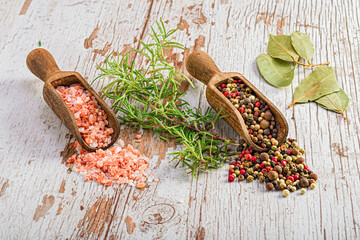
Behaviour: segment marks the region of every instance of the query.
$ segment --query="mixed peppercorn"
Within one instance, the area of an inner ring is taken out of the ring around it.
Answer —
[[[228,78],[226,83],[224,83],[218,86],[218,90],[222,92],[229,100],[233,105],[240,113],[244,120],[246,126],[249,132],[251,138],[254,143],[263,148],[267,148],[271,147],[271,139],[278,137],[278,131],[276,122],[274,117],[268,105],[263,100],[259,99],[251,89],[245,85],[241,79]]]
[[[270,191],[274,189],[277,190],[283,190],[283,194],[286,198],[289,194],[289,193],[301,189],[301,194],[305,194],[308,187],[315,189],[315,183],[318,178],[317,174],[313,173],[305,162],[304,155],[305,151],[298,146],[297,142],[293,139],[289,138],[284,144],[280,145],[277,140],[273,138],[271,141],[272,146],[269,150],[261,153],[248,148],[248,146],[242,139],[238,150],[242,153],[230,163],[228,182],[233,182],[237,178],[241,181],[246,180],[247,182],[251,182],[257,178],[261,182],[266,184],[266,189]]]
[[[305,194],[308,187],[314,189],[318,176],[310,170],[303,156],[306,152],[298,146],[297,142],[293,139],[289,138],[285,143],[280,145],[277,139],[278,133],[277,124],[273,115],[268,105],[263,100],[259,99],[253,91],[243,83],[242,79],[228,78],[226,82],[218,86],[218,90],[222,92],[239,112],[243,118],[251,138],[254,143],[264,148],[264,152],[258,152],[248,147],[244,140],[241,140],[238,150],[241,154],[231,162],[229,172],[228,182],[233,182],[236,177],[240,181],[246,180],[247,182],[251,182],[255,179],[259,179],[259,181],[266,184],[266,189],[270,191],[274,189],[283,191],[283,196],[286,197],[291,193],[301,188],[301,194]]]

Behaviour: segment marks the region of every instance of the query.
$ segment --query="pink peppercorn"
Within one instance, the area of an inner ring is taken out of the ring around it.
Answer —
[[[305,166],[304,169],[307,169],[305,170],[310,171],[309,167],[307,166]]]
[[[267,171],[271,171],[272,169],[272,167],[271,166],[267,166],[266,169]]]
[[[272,161],[277,162],[277,158],[275,156],[274,158],[273,156]]]
[[[237,91],[235,91],[235,95],[238,95],[240,93]]]
[[[237,165],[237,163],[238,162],[234,161],[230,164],[233,165]]]
[[[265,174],[266,172],[267,174],[267,170],[266,169],[262,169],[261,172]]]
[[[262,162],[259,166],[260,168],[264,168],[265,166],[264,162],[263,164]]]
[[[228,92],[224,92],[224,95],[227,96],[231,93]]]
[[[235,179],[236,178],[232,175],[229,175],[228,180],[228,182],[233,182]]]
[[[230,169],[229,171],[229,175],[233,174],[234,173],[234,169]]]
[[[294,182],[294,178],[292,176],[288,176],[287,179],[288,180],[292,181],[293,182]]]
[[[255,103],[255,107],[260,107],[260,102],[259,101]]]
[[[280,164],[284,166],[288,163],[287,162],[283,160],[284,161],[279,162],[282,163]]]
[[[247,161],[251,160],[252,156],[250,154],[246,154],[245,158],[247,159],[245,160],[249,160]]]
[[[258,159],[256,157],[252,157],[251,160],[253,163]]]
[[[243,175],[247,172],[243,169],[241,169],[240,172],[241,175]]]
[[[225,84],[221,84],[222,89],[223,88],[226,88],[228,86]]]
[[[243,109],[245,108],[241,108],[238,110],[242,113],[240,114],[243,114],[245,110]]]
[[[294,176],[293,174],[293,177],[295,181],[299,179],[299,175],[295,174]]]

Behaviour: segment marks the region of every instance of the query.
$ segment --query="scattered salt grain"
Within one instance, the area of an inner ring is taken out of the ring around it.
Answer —
[[[113,183],[122,184],[126,183],[130,185],[136,185],[137,188],[144,188],[147,179],[145,172],[149,167],[148,162],[148,158],[141,155],[139,151],[134,149],[131,145],[124,147],[114,145],[110,148],[106,150],[99,149],[95,152],[90,152],[82,150],[78,142],[74,142],[74,146],[80,150],[80,154],[75,154],[66,161],[69,163],[73,163],[77,166],[73,170],[84,176],[86,182],[87,181],[94,180],[99,183],[108,186],[112,185]]]

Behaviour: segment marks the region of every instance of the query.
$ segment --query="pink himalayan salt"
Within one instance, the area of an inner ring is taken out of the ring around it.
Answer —
[[[79,84],[73,84],[69,86],[60,86],[56,89],[68,106],[73,113],[75,117],[80,133],[87,144],[91,147],[96,148],[100,148],[104,147],[111,142],[111,135],[114,131],[113,129],[107,127],[108,123],[106,113],[101,108],[96,99],[90,92],[86,90]]]
[[[95,152],[88,152],[84,150],[81,150],[81,146],[76,141],[73,145],[80,150],[80,154],[75,154],[66,161],[69,163],[74,163],[76,166],[74,171],[79,172],[85,177],[85,181],[94,180],[99,183],[109,186],[113,183],[121,184],[126,183],[131,183],[143,186],[147,179],[145,170],[149,167],[148,162],[148,158],[141,155],[139,151],[134,149],[130,144],[126,147],[114,146],[106,150],[99,149]]]

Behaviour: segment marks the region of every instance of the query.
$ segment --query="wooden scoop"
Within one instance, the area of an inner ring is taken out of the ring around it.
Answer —
[[[264,149],[253,142],[247,129],[243,118],[238,110],[233,105],[217,88],[221,84],[226,82],[228,78],[241,79],[247,87],[251,88],[255,94],[269,106],[277,124],[278,132],[277,141],[278,139],[279,144],[283,143],[286,139],[288,132],[288,125],[286,120],[278,108],[247,80],[242,74],[234,72],[221,72],[216,65],[211,57],[206,53],[202,51],[196,51],[189,55],[186,61],[186,67],[188,72],[195,78],[199,80],[207,86],[206,92],[206,96],[209,103],[217,112],[222,108],[221,115],[230,115],[224,118],[241,137],[245,140],[249,147],[257,151],[264,151]]]
[[[30,52],[26,60],[27,67],[32,73],[45,82],[43,90],[43,96],[46,102],[68,129],[85,150],[90,151],[95,151],[98,149],[89,146],[82,137],[79,131],[74,115],[68,106],[63,100],[59,93],[55,89],[59,86],[68,86],[72,84],[81,84],[83,88],[89,91],[96,99],[101,107],[107,115],[108,119],[108,127],[113,128],[114,132],[111,134],[112,140],[104,149],[108,148],[116,142],[119,136],[120,130],[120,126],[114,113],[110,108],[90,86],[78,72],[60,71],[52,55],[47,50],[39,48]]]

